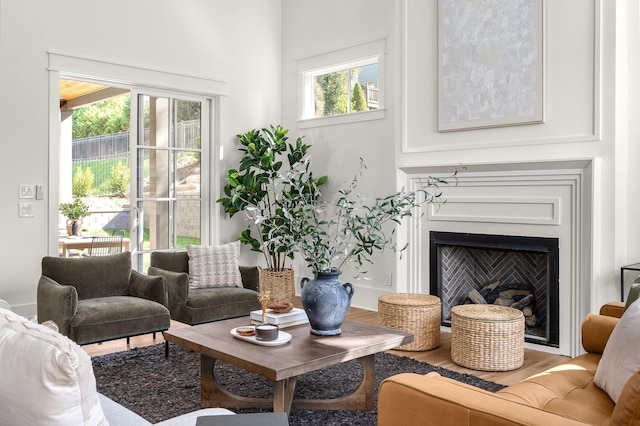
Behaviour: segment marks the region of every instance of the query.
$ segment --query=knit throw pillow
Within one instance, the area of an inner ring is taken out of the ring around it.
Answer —
[[[188,255],[189,273],[189,284],[191,288],[224,287],[243,287],[239,266],[240,242],[236,241],[228,244],[217,246],[186,245]]]

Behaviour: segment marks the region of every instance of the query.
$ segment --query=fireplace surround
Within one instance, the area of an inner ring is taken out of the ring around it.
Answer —
[[[532,304],[527,304],[529,314],[525,331],[525,341],[553,347],[559,346],[559,258],[558,239],[554,238],[431,231],[429,240],[430,250],[430,293],[439,296],[442,301],[442,324],[450,327],[452,307],[461,304],[474,302],[469,294],[489,294],[489,286],[510,290],[502,290],[510,294],[515,293],[515,301],[505,302],[505,298],[496,299],[489,297],[487,301],[480,297],[483,303],[498,303],[519,308],[525,294],[532,294],[527,299],[533,300]]]

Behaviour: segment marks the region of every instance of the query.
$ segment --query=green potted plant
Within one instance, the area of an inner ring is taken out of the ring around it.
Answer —
[[[354,289],[350,283],[341,284],[338,279],[344,265],[351,262],[361,275],[361,267],[366,263],[371,263],[373,253],[387,249],[402,251],[406,246],[399,248],[395,245],[396,227],[389,225],[401,223],[403,218],[414,216],[422,205],[443,202],[440,186],[448,183],[447,179],[430,177],[420,182],[416,189],[411,191],[401,190],[387,196],[377,198],[367,205],[364,198],[355,191],[365,166],[361,158],[360,167],[352,180],[338,191],[337,199],[332,202],[324,201],[319,192],[312,197],[305,195],[288,204],[293,208],[289,210],[284,206],[287,222],[282,224],[283,232],[287,232],[296,244],[296,248],[314,274],[314,280],[302,278],[302,303],[309,317],[312,333],[320,335],[340,334],[340,327],[348,309]]]
[[[223,189],[225,196],[217,200],[223,207],[225,212],[231,217],[240,212],[244,213],[248,220],[248,225],[238,238],[242,243],[250,246],[252,251],[260,252],[264,257],[267,267],[261,273],[261,291],[269,291],[274,301],[286,300],[293,295],[293,270],[286,267],[286,261],[293,259],[296,248],[296,241],[289,231],[287,212],[297,208],[296,202],[311,202],[319,192],[318,188],[328,180],[325,176],[316,179],[310,170],[310,145],[303,143],[302,138],[297,138],[294,143],[288,143],[288,130],[279,125],[268,128],[251,130],[237,137],[244,155],[241,159],[238,168],[228,170],[226,178],[227,182]]]
[[[83,200],[79,198],[74,198],[73,202],[69,203],[59,203],[59,209],[62,215],[64,215],[67,219],[66,223],[67,227],[67,232],[69,236],[75,235],[79,235],[81,230],[82,220],[85,217],[89,215],[89,206],[83,202]]]

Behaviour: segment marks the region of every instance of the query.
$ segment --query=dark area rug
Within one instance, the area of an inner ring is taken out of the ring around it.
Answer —
[[[169,359],[164,359],[164,345],[160,344],[92,358],[98,391],[154,423],[200,408],[200,355],[172,344]],[[339,365],[323,369],[301,376],[296,387],[295,398],[333,398],[342,396],[357,388],[362,376],[362,369],[358,361],[350,361]],[[377,407],[377,390],[382,380],[393,375],[404,372],[423,374],[433,371],[445,376],[494,392],[504,387],[499,384],[483,380],[472,375],[458,373],[411,359],[386,353],[375,355],[375,382]],[[368,411],[292,410],[289,419],[290,425],[376,425],[376,410]],[[227,388],[240,395],[250,397],[267,397],[273,395],[273,382],[254,374],[225,363],[216,363],[216,375]],[[232,409],[237,412],[260,412],[260,409]]]

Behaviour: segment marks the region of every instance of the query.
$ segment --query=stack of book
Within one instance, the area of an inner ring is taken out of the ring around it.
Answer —
[[[296,325],[309,323],[308,318],[304,309],[294,308],[290,312],[284,313],[274,313],[271,309],[267,309],[266,314],[267,323],[277,325],[280,329]],[[250,311],[251,324],[263,324],[262,310]]]

